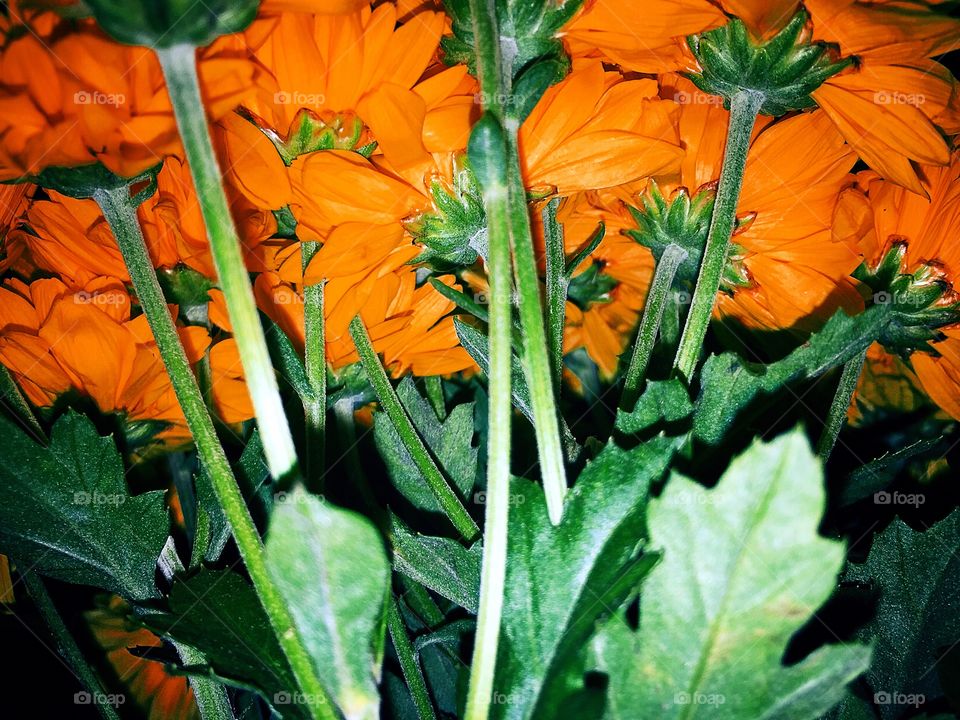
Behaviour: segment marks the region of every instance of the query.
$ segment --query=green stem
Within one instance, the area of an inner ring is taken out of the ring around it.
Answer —
[[[217,498],[229,523],[242,559],[303,693],[328,698],[293,623],[292,617],[282,597],[270,578],[264,560],[262,542],[218,437],[196,379],[192,372],[148,253],[128,187],[96,191],[94,196],[116,238],[140,303],[148,322],[190,431]],[[311,704],[316,717],[333,718],[332,705],[328,703]]]
[[[548,340],[554,373],[553,377],[558,389],[561,388],[563,363],[563,340],[565,325],[565,315],[568,285],[566,273],[566,259],[563,228],[557,219],[557,212],[560,202],[559,197],[549,201],[542,211],[546,257],[546,298],[548,325]]]
[[[687,252],[678,245],[672,243],[665,248],[657,267],[647,297],[641,321],[630,362],[625,376],[624,387],[619,406],[621,410],[632,410],[640,394],[640,388],[645,378],[646,371],[656,342],[664,310],[678,267],[687,256]]]
[[[754,90],[741,90],[732,97],[724,158],[712,217],[699,274],[686,324],[681,339],[675,362],[675,369],[688,381],[692,378],[712,316],[715,302],[727,260],[751,136],[758,112],[765,98],[762,92]]]
[[[827,416],[823,430],[817,445],[817,454],[826,463],[835,445],[840,432],[846,423],[847,415],[866,357],[867,349],[860,351],[844,364],[838,386]]]
[[[488,251],[487,266],[490,288],[489,323],[489,370],[487,502],[486,507],[478,616],[464,720],[486,720],[492,697],[504,596],[509,512],[510,475],[512,338],[513,325],[510,232],[507,181],[505,177],[499,182],[488,182],[482,189],[488,232]],[[505,81],[498,39],[495,0],[470,0],[480,86],[486,98],[496,103]],[[488,109],[496,112],[496,104]]]
[[[195,673],[189,676],[189,681],[202,720],[235,720],[235,716],[227,694],[225,685],[209,677]],[[208,663],[207,658],[202,653],[191,646],[175,641],[174,645],[185,667],[205,667]]]
[[[455,527],[465,539],[472,540],[478,536],[479,529],[448,480],[443,475],[421,439],[401,403],[373,347],[366,329],[359,315],[351,321],[350,332],[363,366],[381,405],[388,415],[405,447],[442,508]]]
[[[27,571],[20,576],[30,596],[54,637],[59,652],[69,664],[74,674],[84,688],[97,701],[107,695],[105,688],[91,666],[87,662],[80,648],[64,622],[41,578],[32,571]],[[94,703],[104,720],[120,720],[119,715],[113,705],[99,701]]]
[[[221,182],[221,173],[211,142],[197,75],[194,46],[174,45],[156,50],[168,88],[210,243],[211,251],[226,304],[263,443],[267,463],[273,477],[279,479],[297,471],[297,462],[294,444],[283,406],[244,260],[240,242]]]
[[[560,523],[567,486],[563,447],[561,440],[550,356],[548,350],[540,291],[540,282],[519,158],[517,130],[514,123],[507,123],[508,152],[508,198],[512,245],[519,311],[524,338],[523,363],[530,393],[541,474],[549,517],[554,526]]]
[[[395,598],[392,593],[388,601],[387,614],[387,621],[390,635],[400,663],[403,674],[416,706],[418,717],[422,720],[435,720],[436,716],[423,675],[415,654]]]
[[[308,486],[321,492],[325,461],[326,409],[326,395],[327,373],[325,341],[324,300],[324,282],[304,287],[305,345],[305,369],[310,392],[303,402],[305,415],[306,443],[305,475]],[[318,248],[318,242],[305,242],[301,246],[304,271]]]

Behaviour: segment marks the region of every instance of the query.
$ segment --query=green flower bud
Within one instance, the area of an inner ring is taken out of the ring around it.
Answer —
[[[915,351],[936,352],[930,344],[941,338],[940,328],[960,322],[960,303],[943,270],[935,263],[929,262],[910,274],[903,269],[907,244],[898,241],[873,268],[864,263],[853,273],[854,277],[866,285],[872,293],[871,303],[888,307],[890,315],[879,341],[888,351],[906,355]]]
[[[699,73],[690,74],[691,80],[705,92],[723,97],[728,108],[731,98],[738,92],[749,90],[761,93],[765,97],[759,113],[777,117],[793,110],[801,110],[816,105],[810,95],[828,78],[851,64],[851,59],[837,60],[825,42],[811,42],[805,29],[807,14],[801,10],[775,37],[764,43],[758,43],[751,38],[742,20],[733,19],[722,27],[688,38],[688,44],[701,69]]]

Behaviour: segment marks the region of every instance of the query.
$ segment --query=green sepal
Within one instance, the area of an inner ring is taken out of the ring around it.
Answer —
[[[723,97],[725,106],[729,108],[731,98],[740,91],[760,92],[765,97],[759,113],[772,116],[779,116],[791,111],[809,108],[815,105],[811,95],[826,79],[849,66],[853,62],[850,58],[840,59],[825,42],[811,42],[805,28],[808,17],[805,11],[799,11],[779,33],[767,42],[758,42],[750,37],[743,22],[735,17],[722,27],[701,34],[688,36],[688,44],[700,67],[700,72],[687,75],[704,92]]]
[[[479,256],[486,257],[487,247],[486,219],[480,187],[464,154],[454,157],[452,185],[440,179],[433,179],[430,190],[436,212],[423,214],[404,224],[415,240],[425,246],[424,251],[410,263],[426,264],[438,271],[448,271],[473,265]]]
[[[146,182],[146,186],[132,197],[131,202],[136,205],[152,195],[156,188],[156,178],[163,164],[159,164],[131,178],[125,178],[116,174],[100,163],[93,163],[74,167],[49,167],[30,177],[29,181],[72,198],[81,199],[92,198],[97,191],[137,186]]]
[[[85,4],[104,31],[116,40],[124,44],[163,48],[179,45],[206,46],[220,36],[242,31],[254,20],[259,6],[258,0],[134,0],[86,0]]]

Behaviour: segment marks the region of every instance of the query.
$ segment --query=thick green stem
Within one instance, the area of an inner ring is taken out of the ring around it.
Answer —
[[[148,322],[190,431],[217,498],[230,525],[241,556],[302,691],[323,698],[328,696],[299,637],[288,607],[267,573],[261,540],[219,440],[196,379],[192,372],[149,256],[128,189],[122,188],[97,191],[94,196],[116,238],[140,303]],[[311,704],[316,717],[333,718],[332,705],[328,703]]]
[[[513,325],[510,232],[508,204],[507,177],[485,183],[482,189],[488,232],[487,268],[490,287],[489,336],[489,370],[487,502],[485,509],[484,541],[478,614],[465,714],[465,720],[486,720],[492,697],[504,596],[508,530],[510,479],[512,337]],[[498,39],[495,0],[469,0],[473,20],[479,82],[484,96],[493,103],[488,109],[500,116],[502,110],[496,104],[506,83]]]
[[[54,637],[59,652],[68,663],[77,679],[90,695],[102,717],[106,720],[120,720],[117,710],[109,702],[105,688],[91,666],[86,660],[80,648],[64,622],[41,578],[32,571],[27,571],[21,576],[27,591]]]
[[[457,530],[469,541],[479,536],[479,529],[448,480],[444,476],[417,432],[401,403],[373,347],[366,329],[358,314],[350,323],[350,332],[363,366],[381,405],[389,417],[405,447],[440,505]]]
[[[221,173],[211,142],[196,69],[195,48],[190,45],[176,45],[156,50],[164,74],[196,190],[222,292],[224,296],[263,443],[266,460],[272,475],[279,479],[297,471],[297,461],[293,439],[283,407],[276,378],[257,310],[248,272],[245,266],[240,242],[222,185]]]
[[[398,607],[396,599],[391,593],[388,603],[387,612],[387,620],[389,632],[400,663],[403,674],[414,701],[420,720],[435,720],[436,716],[423,675]]]
[[[327,372],[325,344],[324,297],[324,282],[304,287],[305,347],[305,370],[310,392],[303,400],[306,434],[305,474],[308,486],[321,493],[325,462],[326,409],[326,394]],[[318,242],[305,242],[301,246],[304,271],[318,248]]]
[[[839,383],[825,422],[823,430],[817,445],[817,454],[825,462],[829,457],[835,445],[840,432],[846,423],[847,414],[864,365],[867,349],[860,351],[844,364]]]
[[[202,720],[235,720],[235,716],[227,694],[225,685],[209,677],[199,674],[191,674],[188,679],[194,694],[194,698]],[[173,642],[175,647],[185,667],[205,667],[208,663],[207,658],[201,652],[190,646],[179,642]]]
[[[712,217],[699,274],[686,324],[675,361],[675,369],[688,381],[692,378],[710,322],[728,255],[751,136],[759,109],[764,101],[764,93],[754,90],[741,90],[732,97],[724,158]]]
[[[568,285],[566,273],[566,259],[563,228],[556,217],[560,201],[559,197],[549,201],[542,211],[542,219],[546,259],[546,298],[548,325],[548,341],[554,373],[553,377],[557,388],[561,388],[563,363],[563,338],[565,326],[565,315]]]
[[[665,249],[657,266],[647,297],[641,321],[630,362],[625,376],[624,387],[619,406],[621,410],[632,410],[640,394],[640,390],[656,341],[667,299],[672,290],[672,286],[678,267],[687,256],[687,252],[680,246],[672,243]]]
[[[561,440],[551,362],[548,349],[540,291],[540,282],[517,144],[517,131],[514,123],[507,126],[508,150],[508,197],[514,267],[518,296],[519,313],[524,337],[522,359],[530,394],[541,474],[550,521],[555,525],[560,523],[567,486],[563,447]]]

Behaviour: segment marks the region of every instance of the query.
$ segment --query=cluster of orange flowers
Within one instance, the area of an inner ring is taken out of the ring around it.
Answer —
[[[392,374],[446,375],[474,368],[453,327],[453,304],[423,279],[416,219],[439,211],[430,188],[450,185],[481,105],[478,84],[463,65],[444,65],[439,42],[450,26],[437,1],[278,0],[265,3],[257,20],[242,34],[224,37],[199,52],[198,65],[206,104],[259,308],[303,350],[303,286],[324,282],[327,358],[334,371],[358,360],[347,326],[359,312]],[[935,58],[960,43],[960,24],[931,0],[805,0],[813,39],[831,42],[840,56],[856,60],[814,92],[816,110],[757,122],[747,164],[731,261],[736,277],[717,301],[716,316],[733,327],[810,332],[840,306],[854,312],[864,306],[865,291],[849,274],[863,262],[875,263],[894,242],[906,242],[909,269],[934,262],[948,281],[960,274],[960,156],[951,151],[951,137],[960,131],[956,80]],[[544,201],[560,196],[567,251],[573,255],[602,221],[607,237],[578,272],[582,287],[567,309],[566,353],[583,347],[607,379],[614,377],[639,318],[655,264],[650,252],[631,237],[642,198],[656,192],[669,200],[713,191],[719,176],[728,113],[717,98],[704,94],[682,75],[697,68],[684,38],[740,17],[756,37],[770,37],[796,13],[798,0],[590,0],[562,33],[573,62],[570,74],[546,93],[520,130],[521,159],[535,219]],[[171,277],[190,271],[210,281],[205,300],[171,308],[191,361],[208,377],[212,405],[226,424],[240,423],[253,415],[195,196],[159,65],[152,51],[113,43],[92,22],[10,3],[0,27],[0,181],[23,180],[47,168],[98,162],[126,177],[162,163],[155,193],[138,210],[154,265]],[[159,440],[172,444],[189,442],[189,433],[111,233],[96,204],[21,184],[0,186],[0,357],[32,403],[47,407],[71,390],[131,422],[160,422]],[[940,407],[960,419],[960,328],[947,328],[935,354],[916,352],[905,367],[874,348],[866,376],[915,380]],[[453,287],[483,286],[482,269],[438,277]],[[304,264],[302,242],[317,242],[319,250]]]

